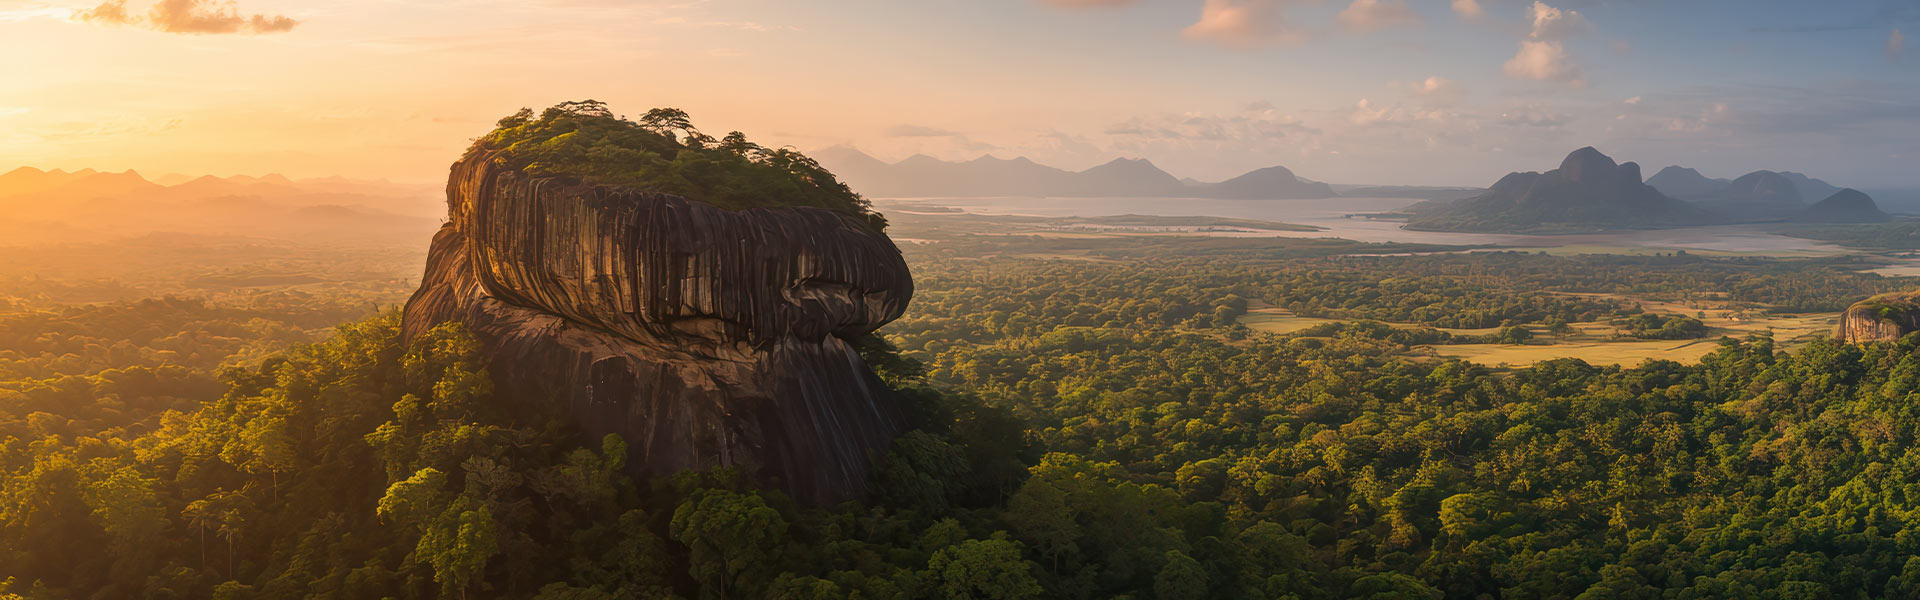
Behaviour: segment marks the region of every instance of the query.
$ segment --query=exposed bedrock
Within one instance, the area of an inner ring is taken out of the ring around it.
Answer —
[[[676,196],[587,184],[569,176],[531,176],[472,152],[454,165],[448,188],[450,222],[435,236],[423,282],[405,309],[404,330],[409,339],[444,321],[460,321],[471,329],[489,352],[498,397],[566,405],[586,434],[620,433],[628,442],[633,473],[644,477],[715,466],[738,467],[810,504],[827,504],[862,495],[870,462],[904,426],[903,413],[888,389],[844,339],[866,334],[901,315],[913,292],[909,269],[890,239],[830,210],[806,208],[758,208],[732,212]]]
[[[1843,341],[1859,343],[1897,340],[1914,331],[1920,331],[1920,292],[1901,292],[1878,295],[1857,303],[1847,309],[1841,316],[1834,335]]]

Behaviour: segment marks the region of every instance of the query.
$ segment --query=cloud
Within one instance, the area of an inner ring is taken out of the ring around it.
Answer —
[[[1694,134],[1706,131],[1709,125],[1726,117],[1729,113],[1728,105],[1724,103],[1716,103],[1696,117],[1680,117],[1669,119],[1665,122],[1664,129],[1669,132]]]
[[[962,135],[954,131],[919,125],[902,124],[890,127],[886,130],[886,135],[890,137],[949,137]]]
[[[1107,135],[1142,140],[1193,142],[1234,142],[1260,144],[1287,137],[1318,134],[1319,130],[1309,127],[1296,117],[1282,113],[1267,103],[1253,103],[1242,114],[1198,114],[1141,116],[1108,126],[1103,132]]]
[[[1462,115],[1441,110],[1421,109],[1410,109],[1399,106],[1376,106],[1368,98],[1357,101],[1347,115],[1347,122],[1362,128],[1383,125],[1397,126],[1424,125],[1428,131],[1445,127],[1462,119]]]
[[[290,31],[300,23],[296,20],[286,16],[257,14],[243,16],[232,3],[220,3],[213,0],[158,0],[143,17],[128,11],[127,0],[107,0],[93,8],[76,11],[73,16],[75,20],[108,25],[144,25],[159,31],[174,33],[209,34],[244,33],[274,33]]]
[[[1437,76],[1431,76],[1422,81],[1411,83],[1410,87],[1416,95],[1433,97],[1448,96],[1454,96],[1462,93],[1461,87],[1453,81]]]
[[[1557,41],[1523,40],[1516,55],[1505,63],[1504,71],[1507,76],[1518,79],[1528,79],[1579,84],[1583,82],[1583,76],[1579,68],[1573,64],[1561,43]]]
[[[1525,104],[1512,107],[1498,115],[1492,122],[1505,127],[1557,131],[1574,121],[1573,115],[1557,112],[1538,104]]]
[[[1451,5],[1451,10],[1462,17],[1470,19],[1478,19],[1484,16],[1484,11],[1477,0],[1452,0]]]
[[[1897,27],[1890,32],[1885,48],[1886,55],[1891,59],[1896,61],[1900,60],[1903,54],[1905,41],[1904,35]]]
[[[1067,8],[1087,8],[1127,6],[1136,3],[1138,0],[1038,0],[1043,4]]]
[[[1575,34],[1585,32],[1591,28],[1591,24],[1576,11],[1558,9],[1537,0],[1528,7],[1528,19],[1531,23],[1530,37],[1537,40],[1560,40]]]
[[[1190,39],[1219,44],[1231,48],[1246,49],[1271,45],[1290,45],[1304,42],[1305,33],[1287,21],[1282,13],[1280,0],[1205,0],[1200,20],[1184,30],[1183,35]]]
[[[1637,105],[1641,103],[1643,99],[1641,96],[1634,96],[1622,101],[1626,104],[1631,105]]]
[[[752,21],[702,20],[689,19],[683,16],[658,17],[652,21],[653,24],[703,28],[728,29],[755,32],[766,32],[778,30],[789,31],[799,31],[799,27],[788,25],[774,26]]]
[[[1355,125],[1364,126],[1380,123],[1389,119],[1389,110],[1385,108],[1372,106],[1369,100],[1363,98],[1357,102],[1348,120]]]
[[[1358,31],[1371,31],[1397,25],[1411,25],[1420,23],[1422,19],[1402,0],[1353,0],[1349,6],[1336,15],[1336,20],[1345,28]]]
[[[139,19],[129,15],[126,9],[125,0],[109,0],[91,9],[78,10],[74,14],[74,18],[83,21],[114,25],[123,25],[135,22]]]
[[[1527,38],[1521,41],[1516,55],[1506,62],[1503,69],[1506,75],[1511,78],[1561,82],[1580,86],[1585,84],[1581,70],[1570,58],[1561,40],[1572,35],[1589,30],[1592,25],[1576,11],[1558,9],[1537,0],[1527,7],[1527,15],[1531,25]]]

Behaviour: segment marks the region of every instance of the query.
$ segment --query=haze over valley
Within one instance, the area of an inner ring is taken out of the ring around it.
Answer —
[[[0,0],[0,395],[0,599],[324,599],[1478,600],[1496,598],[1920,598],[1920,152],[1920,72],[1905,38],[1920,26],[1913,2],[1494,0],[993,0],[981,2],[582,0]]]

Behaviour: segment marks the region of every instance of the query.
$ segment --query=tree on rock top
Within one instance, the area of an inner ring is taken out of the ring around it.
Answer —
[[[729,210],[765,207],[812,207],[840,212],[879,230],[884,228],[884,219],[864,199],[811,158],[791,148],[769,148],[753,143],[737,130],[718,140],[697,130],[686,111],[672,108],[651,109],[637,122],[615,115],[603,102],[588,100],[563,102],[537,114],[527,108],[500,120],[496,129],[476,141],[474,151],[499,153],[496,159],[531,174],[575,176],[589,183],[679,195]]]

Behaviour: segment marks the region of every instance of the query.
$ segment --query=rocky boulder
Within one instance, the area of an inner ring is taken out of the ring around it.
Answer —
[[[409,339],[441,323],[458,320],[472,330],[489,354],[498,398],[563,407],[587,435],[621,434],[630,446],[630,470],[642,477],[710,467],[736,467],[813,505],[831,504],[863,494],[871,461],[906,424],[895,397],[848,342],[902,315],[913,292],[908,266],[890,239],[853,217],[819,208],[788,207],[727,210],[679,196],[594,184],[566,174],[533,175],[478,146],[454,165],[447,189],[450,219],[434,237],[423,282],[404,310],[404,330]]]
[[[1878,295],[1853,305],[1843,313],[1834,335],[1843,341],[1857,343],[1897,340],[1912,332],[1920,330],[1920,292],[1902,292]]]

